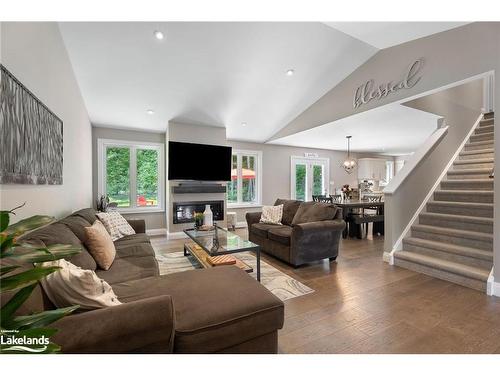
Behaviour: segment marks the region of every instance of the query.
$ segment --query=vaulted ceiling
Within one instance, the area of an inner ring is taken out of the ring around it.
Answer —
[[[423,23],[413,24],[361,23],[343,24],[268,22],[233,23],[207,22],[93,22],[87,23],[59,23],[60,27],[91,121],[94,125],[165,132],[169,121],[226,127],[227,138],[263,143],[376,53],[381,48],[458,26],[456,23]],[[164,37],[161,41],[154,36],[154,31],[161,31]],[[388,37],[387,33],[398,34],[398,38]]]

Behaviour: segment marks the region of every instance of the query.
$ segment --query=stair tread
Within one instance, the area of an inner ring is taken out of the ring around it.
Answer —
[[[490,218],[481,217],[466,215],[446,214],[444,213],[425,212],[420,214],[420,215],[426,216],[430,216],[445,219],[458,221],[462,221],[466,222],[467,221],[471,222],[489,224],[493,224],[493,220],[494,219]]]
[[[441,181],[443,182],[464,183],[486,182],[493,182],[492,179],[488,178],[477,178],[473,179],[460,179],[446,180]]]
[[[459,194],[473,194],[492,195],[493,193],[493,191],[485,190],[458,190],[442,189],[438,189],[434,192],[440,193]]]
[[[465,168],[467,169],[462,169],[450,170],[446,173],[450,174],[487,174],[491,173],[491,168]]]
[[[494,153],[494,149],[492,148],[484,148],[486,149],[472,150],[467,150],[461,151],[459,155],[463,156],[464,155],[473,155],[485,153]]]
[[[425,239],[418,238],[414,237],[408,237],[403,239],[403,243],[408,243],[414,245],[446,252],[463,255],[467,255],[476,258],[487,260],[493,260],[493,251],[464,246],[447,243]]]
[[[477,164],[488,163],[492,163],[494,162],[494,158],[480,158],[476,159],[465,159],[457,160],[453,163],[456,164]]]
[[[416,224],[412,226],[412,230],[420,230],[426,232],[431,232],[439,234],[449,235],[455,237],[469,238],[478,239],[482,239],[490,241],[493,241],[493,234],[466,230],[449,228],[435,226],[431,225],[420,224]]]
[[[394,253],[395,257],[428,266],[456,274],[483,281],[487,281],[489,276],[490,270],[473,266],[433,257],[409,251],[402,250]]]
[[[468,207],[493,208],[493,203],[472,202],[463,202],[443,201],[433,201],[435,200],[427,202],[427,203],[432,205],[436,205],[455,206]]]

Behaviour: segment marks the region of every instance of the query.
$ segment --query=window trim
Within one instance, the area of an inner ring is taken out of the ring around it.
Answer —
[[[256,150],[232,149],[231,162],[231,169],[232,167],[232,159],[233,155],[237,154],[237,202],[227,202],[227,208],[237,208],[262,207],[262,160],[263,152]],[[257,188],[256,194],[256,198],[255,202],[244,202],[241,200],[242,184],[242,156],[253,156],[257,158],[256,168]]]
[[[163,143],[147,142],[138,142],[112,139],[98,138],[97,142],[98,148],[97,164],[98,166],[98,196],[106,195],[106,155],[105,151],[107,147],[125,147],[129,149],[130,155],[130,164],[129,168],[130,180],[129,186],[130,190],[130,197],[131,207],[117,208],[117,211],[121,213],[146,213],[165,212],[165,146]],[[137,173],[136,156],[137,149],[153,149],[158,150],[159,154],[158,161],[158,205],[153,207],[144,207],[136,205]]]
[[[296,156],[292,155],[290,158],[290,199],[295,200],[297,199],[296,194],[296,177],[294,167],[302,162],[306,165],[306,169],[309,167],[316,165],[321,165],[325,167],[324,176],[324,184],[325,194],[328,195],[330,194],[330,158],[326,157],[318,157]],[[306,172],[306,180],[305,203],[309,197],[309,192],[311,192],[311,199],[312,197],[312,188],[311,184],[308,180],[307,176],[309,176],[312,183],[312,176]]]

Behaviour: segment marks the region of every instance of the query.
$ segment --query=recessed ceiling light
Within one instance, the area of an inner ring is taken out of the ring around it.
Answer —
[[[153,111],[155,110],[149,109],[145,112],[147,112],[147,114],[152,115],[156,112]]]
[[[156,30],[155,32],[154,30],[154,35],[156,39],[161,40],[165,39],[164,38],[164,34],[160,31]]]
[[[294,74],[294,70],[292,69],[290,69],[286,71],[286,75],[289,76],[295,75]]]
[[[246,122],[242,122],[241,126],[242,125],[244,127],[248,124]]]

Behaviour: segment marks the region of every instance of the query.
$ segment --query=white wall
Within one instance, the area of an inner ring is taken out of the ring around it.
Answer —
[[[54,186],[42,185],[0,185],[0,209],[5,210],[26,202],[26,207],[18,211],[14,221],[36,214],[43,214],[61,217],[77,209],[92,206],[92,172],[91,127],[86,109],[64,44],[57,23],[11,22],[2,22],[1,27],[1,55],[2,63],[11,72],[64,122],[64,153],[63,184]]]

